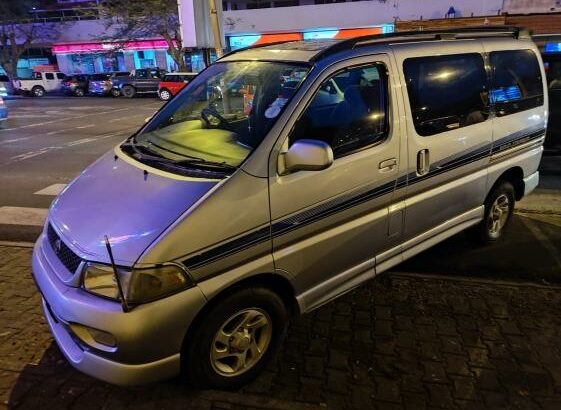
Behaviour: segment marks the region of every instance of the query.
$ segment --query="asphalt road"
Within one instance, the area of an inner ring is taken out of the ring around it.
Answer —
[[[42,98],[19,98],[6,101],[9,111],[9,119],[0,132],[0,241],[34,241],[40,231],[40,222],[54,197],[60,189],[100,156],[140,127],[145,119],[161,107],[163,103],[152,97],[130,99],[93,97],[46,97]]]

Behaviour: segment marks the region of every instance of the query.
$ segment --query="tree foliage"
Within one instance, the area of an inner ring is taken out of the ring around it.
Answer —
[[[56,37],[57,31],[53,24],[48,23],[41,21],[34,20],[28,11],[37,5],[38,1],[26,0],[0,0],[0,65],[6,72],[11,79],[17,77],[17,63],[22,54],[36,41],[47,42]]]
[[[112,39],[124,42],[135,39],[160,36],[166,41],[169,53],[176,63],[181,71],[185,71],[184,51],[181,36],[177,0],[107,0],[101,3],[102,12],[107,18],[106,28],[111,32]]]

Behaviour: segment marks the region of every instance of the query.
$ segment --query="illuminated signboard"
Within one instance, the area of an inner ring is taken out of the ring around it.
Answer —
[[[233,50],[241,48],[260,45],[273,43],[285,41],[297,41],[303,39],[302,33],[277,33],[275,34],[249,35],[231,36],[228,38],[230,47]]]
[[[544,51],[546,52],[544,53],[557,53],[561,52],[561,43],[557,42],[549,42],[547,43],[546,43]]]

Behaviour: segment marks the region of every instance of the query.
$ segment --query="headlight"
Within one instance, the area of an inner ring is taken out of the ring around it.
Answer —
[[[125,298],[128,304],[137,304],[152,301],[175,293],[188,287],[192,284],[183,269],[175,265],[163,265],[150,268],[125,269],[118,266],[117,270]],[[83,278],[83,288],[90,292],[110,299],[120,300],[118,287],[113,270],[110,265],[89,262],[84,265]]]

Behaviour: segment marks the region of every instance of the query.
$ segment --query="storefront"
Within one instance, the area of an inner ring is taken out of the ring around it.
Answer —
[[[361,36],[388,33],[393,32],[394,28],[394,24],[385,24],[376,26],[356,28],[340,29],[318,29],[294,32],[275,33],[232,35],[227,35],[227,46],[232,50],[248,47],[285,41],[311,40],[322,39],[343,39]]]
[[[157,67],[170,71],[177,71],[177,65],[167,51],[167,43],[163,40],[140,40],[121,43],[87,43],[55,44],[51,49],[56,56],[59,67],[64,73],[96,73],[114,71],[130,71],[134,69]]]

